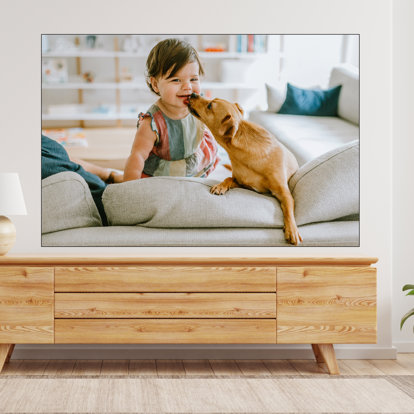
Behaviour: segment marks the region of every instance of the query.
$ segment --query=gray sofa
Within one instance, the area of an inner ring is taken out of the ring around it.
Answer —
[[[110,226],[104,227],[85,180],[76,173],[65,172],[54,175],[42,180],[42,246],[268,246],[289,246],[284,239],[283,228],[283,217],[279,203],[274,197],[239,188],[231,190],[223,196],[211,195],[208,189],[219,180],[210,178],[155,177],[108,186],[103,195],[103,202]],[[359,246],[359,154],[358,101],[358,78],[347,67],[337,67],[332,70],[330,85],[342,84],[337,117],[310,117],[276,114],[275,109],[283,99],[283,91],[267,85],[269,110],[252,112],[250,119],[263,125],[297,156],[300,168],[290,180],[289,185],[295,200],[295,215],[303,240],[303,246]]]

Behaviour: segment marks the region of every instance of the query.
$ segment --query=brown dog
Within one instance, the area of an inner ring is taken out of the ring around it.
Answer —
[[[293,154],[283,146],[265,129],[258,125],[243,119],[243,111],[237,103],[233,104],[222,99],[207,100],[194,93],[190,97],[188,105],[191,113],[205,123],[212,133],[217,141],[227,152],[230,158],[232,166],[232,177],[227,178],[219,184],[212,187],[210,192],[220,195],[235,187],[245,187],[261,193],[271,192],[280,202],[284,218],[284,230],[286,240],[290,243],[296,245],[302,241],[294,217],[294,201],[288,186],[288,181],[298,168],[298,164]]]

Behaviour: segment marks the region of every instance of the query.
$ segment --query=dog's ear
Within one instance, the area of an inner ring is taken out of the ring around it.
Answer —
[[[242,116],[244,115],[244,111],[238,103],[235,103],[236,106],[240,112]]]
[[[229,138],[233,138],[236,133],[238,125],[238,124],[231,115],[226,115],[224,119],[222,121],[221,125],[219,129],[219,132],[222,137]]]

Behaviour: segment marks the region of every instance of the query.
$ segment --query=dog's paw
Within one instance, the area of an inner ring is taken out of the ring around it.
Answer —
[[[301,243],[303,240],[296,226],[291,226],[290,229],[287,225],[286,227],[284,227],[285,238],[289,243],[293,245],[297,245]]]
[[[226,185],[223,185],[223,183],[219,183],[221,184],[214,185],[214,186],[210,188],[210,193],[218,195],[222,195],[226,193],[229,189],[230,188]]]

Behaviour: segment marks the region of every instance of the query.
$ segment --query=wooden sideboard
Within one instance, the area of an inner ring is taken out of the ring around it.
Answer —
[[[372,258],[155,258],[64,256],[2,256],[0,260],[0,370],[10,358],[15,344],[197,344],[311,344],[317,361],[326,363],[331,374],[339,374],[333,344],[376,343],[376,268],[372,266],[378,259]]]

